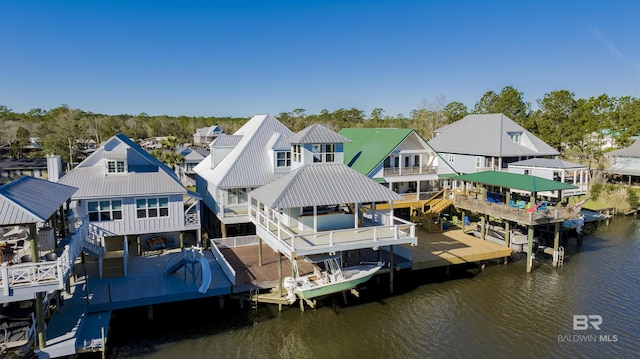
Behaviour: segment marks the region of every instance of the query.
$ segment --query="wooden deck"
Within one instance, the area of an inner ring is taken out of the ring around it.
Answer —
[[[460,229],[456,228],[440,233],[428,233],[420,227],[416,232],[418,239],[418,246],[411,247],[412,253],[412,269],[417,270],[459,264],[509,257],[513,253],[511,249],[486,240],[482,240],[469,233],[465,233]]]

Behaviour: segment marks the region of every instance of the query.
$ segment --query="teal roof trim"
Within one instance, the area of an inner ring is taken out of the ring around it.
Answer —
[[[494,171],[485,171],[451,177],[451,178],[464,181],[507,188],[522,190],[532,192],[551,191],[555,190],[576,189],[579,187],[568,184],[539,177],[535,176],[513,173]]]
[[[374,169],[406,138],[411,134],[412,129],[384,128],[343,128],[337,133],[348,138],[353,142],[344,144],[344,161],[346,165],[363,174],[369,176]]]

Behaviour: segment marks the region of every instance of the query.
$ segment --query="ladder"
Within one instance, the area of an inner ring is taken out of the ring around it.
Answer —
[[[559,268],[563,266],[564,258],[564,248],[561,246],[559,246],[558,251],[558,260],[557,267]]]
[[[257,288],[251,288],[250,293],[251,310],[252,309],[257,310],[258,304],[258,300],[259,288],[255,287]]]

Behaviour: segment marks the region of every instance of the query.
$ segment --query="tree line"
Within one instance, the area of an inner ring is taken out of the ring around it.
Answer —
[[[591,163],[602,158],[601,142],[607,136],[613,136],[618,148],[629,145],[635,136],[640,135],[640,99],[629,96],[614,97],[604,94],[586,99],[576,97],[574,93],[567,90],[552,91],[537,100],[537,109],[533,111],[530,103],[524,101],[523,93],[511,86],[505,86],[500,92],[488,91],[477,101],[471,110],[459,102],[446,103],[443,96],[430,101],[424,101],[407,116],[402,115],[388,116],[382,108],[375,108],[368,116],[364,111],[354,108],[333,111],[323,110],[318,114],[307,114],[306,110],[300,108],[278,114],[276,118],[295,132],[313,123],[323,123],[336,131],[346,127],[379,127],[412,128],[426,140],[432,139],[436,129],[456,121],[469,114],[501,113],[510,118],[560,152],[564,158],[574,159],[582,163]],[[98,144],[117,133],[122,133],[135,140],[153,137],[173,136],[178,143],[190,143],[197,129],[217,125],[227,133],[233,133],[251,118],[234,117],[152,116],[145,113],[134,115],[122,114],[116,115],[96,114],[64,105],[49,110],[33,109],[25,113],[17,113],[0,104],[0,145],[9,145],[13,157],[30,156],[40,157],[52,153],[62,155],[70,154],[70,147],[91,139]],[[20,152],[32,136],[38,138],[41,149],[28,154]]]

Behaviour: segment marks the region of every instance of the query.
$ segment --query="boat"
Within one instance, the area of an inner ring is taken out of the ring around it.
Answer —
[[[524,251],[524,247],[528,242],[528,235],[518,228],[519,227],[510,228],[510,245],[513,252],[519,253]],[[502,225],[494,223],[489,223],[487,226],[487,230],[485,234],[485,239],[498,244],[505,245],[505,229]],[[478,222],[476,228],[473,232],[474,236],[481,238],[482,224]]]
[[[303,260],[314,265],[314,272],[300,277],[297,273],[297,267],[294,263],[294,271],[297,277],[284,277],[284,286],[287,291],[287,299],[291,304],[298,298],[307,300],[355,288],[358,285],[367,281],[378,271],[384,266],[384,262],[368,263],[362,263],[358,265],[341,268],[341,255],[320,255],[306,256]]]

